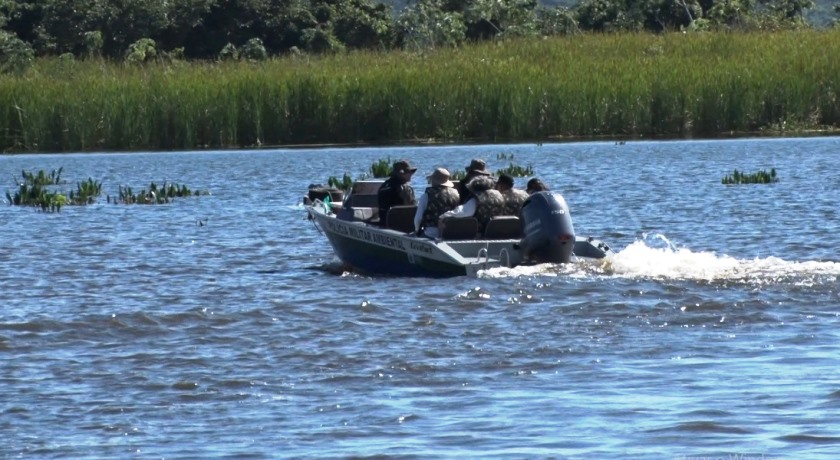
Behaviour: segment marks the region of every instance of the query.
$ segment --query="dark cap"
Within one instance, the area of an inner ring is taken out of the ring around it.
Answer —
[[[514,186],[514,180],[512,176],[502,173],[504,174],[499,175],[499,176],[497,180],[497,184],[503,184],[507,186],[508,187],[513,188]]]
[[[401,173],[409,172],[413,173],[418,169],[412,166],[407,160],[402,159],[395,162],[393,166],[393,172],[403,174]]]
[[[483,175],[491,175],[490,171],[487,168],[486,163],[484,160],[476,158],[471,161],[470,165],[465,168],[468,173],[472,172]]]
[[[544,191],[549,191],[549,189],[539,178],[533,178],[528,181],[526,189],[527,193],[531,194],[532,193]]]

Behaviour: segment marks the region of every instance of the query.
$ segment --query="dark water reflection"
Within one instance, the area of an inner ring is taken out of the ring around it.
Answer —
[[[0,206],[0,411],[0,456],[11,458],[272,458],[285,457],[678,458],[749,455],[771,458],[836,458],[838,447],[838,273],[838,138],[407,148],[207,152],[116,155],[0,156],[0,169],[10,191],[21,170],[63,169],[69,186],[93,176],[112,196],[120,184],[138,189],[167,179],[213,193],[155,207],[100,204],[51,214]],[[578,233],[604,237],[619,253],[611,266],[542,267],[489,271],[479,277],[442,280],[374,278],[341,272],[323,238],[304,217],[299,198],[308,185],[345,172],[358,176],[379,158],[410,157],[423,172],[438,166],[460,169],[477,155],[499,168],[513,162],[531,166],[569,201]],[[733,169],[749,172],[775,168],[782,181],[764,186],[722,186],[719,180]]]

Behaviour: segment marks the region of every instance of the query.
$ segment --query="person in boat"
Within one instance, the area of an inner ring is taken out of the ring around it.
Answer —
[[[528,195],[525,191],[514,188],[514,181],[513,177],[507,174],[501,174],[496,181],[496,188],[502,195],[505,201],[505,206],[504,215],[519,216],[522,205],[528,197]]]
[[[551,191],[539,178],[533,178],[528,181],[526,188],[526,194],[530,195],[537,192],[546,191]]]
[[[379,219],[380,224],[384,226],[387,214],[389,209],[394,206],[405,205],[416,205],[416,200],[414,191],[410,183],[411,179],[417,168],[413,167],[407,160],[398,160],[393,165],[393,169],[390,176],[380,187],[378,191]]]
[[[455,209],[459,204],[459,194],[455,189],[449,171],[444,168],[436,168],[432,174],[427,177],[430,184],[418,201],[414,222],[415,233],[432,238],[439,238],[438,220],[443,213]]]
[[[486,163],[483,159],[476,158],[471,160],[470,165],[465,168],[467,173],[465,177],[456,184],[456,190],[458,191],[460,198],[460,205],[465,203],[473,196],[467,186],[474,178],[482,176],[491,177],[491,171],[487,168]]]
[[[466,203],[460,205],[456,208],[441,215],[439,222],[439,226],[442,232],[446,219],[456,217],[475,217],[478,222],[478,230],[482,235],[487,224],[492,217],[503,215],[505,206],[505,202],[503,197],[499,191],[494,189],[494,182],[491,177],[483,175],[479,175],[467,184],[468,189],[472,196]]]

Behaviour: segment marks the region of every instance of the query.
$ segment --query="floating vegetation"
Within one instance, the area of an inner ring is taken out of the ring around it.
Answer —
[[[514,154],[512,153],[508,154],[503,152],[497,154],[496,159],[499,160],[511,160],[511,162],[514,158]]]
[[[71,191],[69,195],[69,203],[75,205],[82,205],[93,204],[100,195],[102,186],[101,182],[94,181],[91,177],[87,181],[83,182],[77,183],[77,188],[75,191]]]
[[[734,170],[732,175],[725,176],[721,181],[721,183],[726,185],[733,184],[765,184],[778,182],[775,169],[773,167],[768,174],[767,170],[762,170],[752,174],[746,174],[737,170]]]
[[[10,205],[23,206],[28,206],[40,208],[44,212],[59,212],[62,206],[67,205],[67,198],[62,193],[49,189],[49,187],[60,183],[60,177],[62,170],[61,168],[57,171],[53,170],[50,174],[46,174],[43,170],[40,170],[37,175],[27,171],[22,171],[23,182],[18,184],[18,188],[14,195],[7,191],[6,196]]]
[[[180,185],[172,183],[167,184],[166,182],[159,188],[156,183],[152,182],[148,190],[142,189],[135,194],[131,187],[119,186],[119,196],[113,198],[108,195],[107,202],[117,204],[166,204],[170,202],[175,198],[204,195],[209,195],[209,191],[192,191],[185,185]]]
[[[458,169],[451,173],[450,180],[454,182],[457,182],[465,178],[467,173],[464,169]]]
[[[496,175],[506,174],[515,177],[525,177],[534,175],[533,167],[529,165],[525,167],[518,165],[516,165],[511,162],[508,167],[500,169],[496,171]]]
[[[345,191],[349,190],[352,186],[353,182],[352,177],[345,173],[342,179],[340,180],[335,176],[330,176],[328,180],[328,186],[333,187],[340,190]]]
[[[370,168],[370,172],[374,178],[386,178],[390,176],[393,168],[390,157],[386,159],[380,159],[372,164],[371,164]]]
[[[80,206],[93,204],[102,193],[102,183],[90,178],[76,184],[76,189],[66,193],[55,189],[55,185],[62,184],[61,175],[63,168],[48,174],[42,170],[35,174],[24,170],[22,174],[23,182],[17,185],[17,189],[13,194],[9,191],[5,192],[9,205],[37,207],[44,212],[59,212],[63,206],[73,205]],[[169,203],[173,198],[202,195],[210,195],[207,191],[192,191],[186,186],[165,182],[160,188],[152,181],[148,191],[142,190],[135,194],[130,187],[124,188],[120,185],[118,198],[108,196],[108,202],[130,204],[160,204]]]
[[[63,167],[57,170],[53,170],[47,175],[44,170],[40,170],[37,175],[34,174],[25,170],[22,171],[23,183],[37,186],[56,185],[61,183],[60,177],[63,170]]]

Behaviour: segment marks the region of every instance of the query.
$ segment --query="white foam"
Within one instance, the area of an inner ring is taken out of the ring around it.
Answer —
[[[478,272],[480,277],[490,278],[546,276],[587,277],[604,277],[712,281],[735,281],[762,284],[771,284],[779,282],[791,282],[798,285],[808,285],[836,282],[840,273],[840,263],[828,261],[790,261],[775,257],[741,259],[708,251],[693,251],[687,248],[676,247],[663,234],[647,235],[615,253],[610,262],[592,262],[560,265],[555,263],[512,268],[496,268]]]

